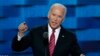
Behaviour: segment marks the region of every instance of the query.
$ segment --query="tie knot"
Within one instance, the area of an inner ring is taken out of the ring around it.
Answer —
[[[55,31],[55,29],[52,29],[53,34]]]

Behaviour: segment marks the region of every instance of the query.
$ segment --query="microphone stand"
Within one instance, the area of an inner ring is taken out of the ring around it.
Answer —
[[[44,39],[43,42],[44,40],[45,52],[45,56],[48,56],[47,53],[48,41],[48,32],[44,32],[43,35]]]

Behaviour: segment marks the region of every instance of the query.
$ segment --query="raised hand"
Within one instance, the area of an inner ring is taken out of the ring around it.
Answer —
[[[19,36],[23,36],[26,31],[27,31],[28,27],[26,23],[24,22],[22,23],[18,26],[18,32]]]

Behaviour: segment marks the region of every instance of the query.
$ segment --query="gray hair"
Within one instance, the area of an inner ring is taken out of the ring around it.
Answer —
[[[67,9],[64,5],[59,3],[57,3],[53,4],[50,8],[50,9],[48,13],[49,14],[52,8],[56,6],[62,7],[64,10],[65,11],[64,14],[65,15],[67,11]]]

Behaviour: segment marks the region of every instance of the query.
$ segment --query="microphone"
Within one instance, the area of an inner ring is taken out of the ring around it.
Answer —
[[[44,40],[43,41],[45,46],[49,45],[48,44],[48,32],[44,32],[43,35]]]
[[[47,51],[48,41],[48,32],[44,32],[43,35],[44,40],[43,40],[45,48],[45,56],[49,56],[47,55]]]

